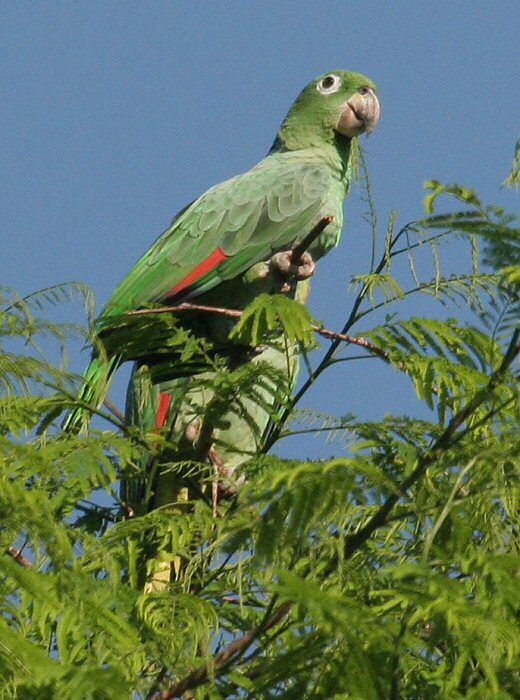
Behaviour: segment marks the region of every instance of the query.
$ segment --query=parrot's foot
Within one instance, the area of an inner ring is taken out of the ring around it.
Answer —
[[[189,443],[194,444],[200,434],[201,426],[201,422],[200,418],[196,418],[190,422],[185,429],[185,438]]]
[[[307,251],[303,252],[296,264],[293,259],[293,250],[287,250],[275,254],[271,258],[268,264],[270,269],[279,275],[282,281],[282,292],[289,291],[292,280],[301,281],[310,278],[314,273],[316,266],[311,254]]]
[[[217,507],[221,500],[231,500],[236,494],[245,481],[245,476],[235,477],[236,468],[232,467],[226,467],[221,457],[213,445],[209,451],[208,456],[214,467],[216,477],[213,483],[212,493],[213,509],[215,516],[217,513]]]
[[[195,458],[201,460],[208,459],[214,468],[215,476],[212,486],[212,502],[214,515],[217,516],[217,508],[220,501],[232,499],[237,493],[240,487],[245,481],[245,476],[235,477],[235,468],[226,466],[213,443],[213,431],[209,427],[204,425],[200,418],[196,418],[188,424],[185,430],[185,437],[195,448]],[[203,439],[201,441],[201,433],[204,433]]]

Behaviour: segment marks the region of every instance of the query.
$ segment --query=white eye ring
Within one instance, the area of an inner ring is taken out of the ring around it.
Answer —
[[[320,93],[325,95],[330,94],[337,92],[340,88],[342,84],[341,78],[334,74],[329,74],[323,78],[318,82],[316,87]]]

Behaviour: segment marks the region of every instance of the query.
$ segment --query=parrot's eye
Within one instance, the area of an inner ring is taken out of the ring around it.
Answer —
[[[320,93],[325,94],[329,94],[337,92],[341,86],[341,79],[338,75],[330,74],[321,79],[317,84],[317,88]]]

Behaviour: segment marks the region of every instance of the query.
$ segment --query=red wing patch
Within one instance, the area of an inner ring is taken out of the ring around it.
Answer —
[[[229,257],[218,247],[182,280],[171,288],[163,297],[165,299],[172,297],[196,282],[208,272],[215,268],[218,264]]]
[[[157,410],[156,417],[156,423],[155,428],[158,429],[162,428],[165,424],[168,413],[172,399],[172,395],[168,393],[160,393],[159,400],[159,406]]]

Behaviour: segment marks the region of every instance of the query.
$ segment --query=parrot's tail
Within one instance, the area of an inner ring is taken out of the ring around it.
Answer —
[[[162,434],[167,440],[184,433],[185,424],[188,419],[179,410],[189,415],[189,405],[183,401],[192,377],[177,377],[154,383],[147,366],[134,365],[128,388],[126,406],[126,421],[129,426],[135,426],[150,437],[150,450],[141,449],[139,462],[140,474],[130,474],[128,478],[122,477],[120,484],[121,501],[130,517],[145,514],[157,509],[168,509],[172,517],[185,515],[192,507],[195,493],[186,483],[186,475],[174,467],[175,462],[187,462],[194,457],[189,450],[190,445],[179,446],[178,451],[173,445],[156,443],[152,436]],[[163,544],[160,549],[149,548],[147,559],[142,561],[139,569],[145,591],[161,591],[180,578],[186,566],[186,555],[175,551],[170,544]],[[196,493],[200,495],[199,484]]]
[[[86,430],[91,419],[93,409],[98,408],[105,399],[112,376],[120,361],[120,357],[114,356],[109,359],[103,358],[94,353],[84,375],[84,383],[78,396],[78,402],[83,403],[70,411],[63,421],[62,428],[64,432],[78,433]]]

